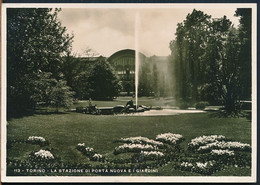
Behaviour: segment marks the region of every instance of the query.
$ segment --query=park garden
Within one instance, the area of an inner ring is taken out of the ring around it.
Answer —
[[[236,29],[225,16],[215,19],[199,10],[193,10],[182,23],[178,23],[175,40],[169,41],[172,53],[169,57],[171,62],[169,78],[172,78],[173,88],[168,92],[162,90],[161,82],[155,68],[153,73],[146,73],[144,67],[140,79],[139,87],[142,97],[138,97],[138,104],[131,108],[137,110],[139,105],[147,107],[151,110],[162,111],[168,108],[176,110],[175,114],[161,115],[145,115],[141,116],[136,112],[104,115],[88,114],[76,110],[89,107],[90,103],[99,107],[114,107],[119,105],[125,107],[127,101],[134,97],[120,96],[122,85],[112,66],[101,56],[92,61],[90,56],[88,62],[83,62],[71,53],[71,45],[74,36],[67,33],[65,28],[57,18],[60,9],[24,9],[15,8],[7,10],[7,149],[7,176],[14,176],[54,176],[58,175],[85,176],[105,175],[146,176],[251,176],[251,132],[251,9],[238,9],[234,14],[240,18],[240,25]],[[184,114],[181,110],[187,110]]]

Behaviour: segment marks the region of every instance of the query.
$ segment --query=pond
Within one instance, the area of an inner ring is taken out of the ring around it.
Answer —
[[[173,109],[168,108],[164,109],[158,110],[153,110],[142,112],[135,113],[123,114],[118,114],[118,116],[162,116],[175,115],[187,113],[204,113],[207,111],[199,110],[187,110]]]

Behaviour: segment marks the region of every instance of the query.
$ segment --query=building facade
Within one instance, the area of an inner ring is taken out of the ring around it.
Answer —
[[[135,50],[127,49],[123,50],[121,50],[111,55],[107,60],[114,68],[117,74],[118,75],[123,88],[122,92],[120,93],[123,95],[133,95],[135,91]],[[146,58],[145,54],[139,53],[139,59],[140,61],[144,61]]]

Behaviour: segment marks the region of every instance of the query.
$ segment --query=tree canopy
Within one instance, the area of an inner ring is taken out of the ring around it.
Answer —
[[[251,9],[237,9],[235,16],[240,16],[240,23],[239,28],[235,28],[230,20],[225,16],[213,19],[211,16],[194,9],[192,13],[187,15],[186,19],[181,23],[178,24],[176,32],[176,38],[170,42],[170,48],[172,52],[171,57],[172,61],[173,73],[175,75],[176,93],[176,98],[181,102],[194,103],[200,101],[207,101],[213,105],[224,105],[227,113],[230,114],[237,111],[240,100],[251,100],[251,36]]]
[[[8,107],[9,111],[24,111],[24,109],[34,109],[37,104],[42,102],[47,103],[52,101],[47,101],[47,97],[50,98],[50,94],[54,94],[53,90],[57,90],[57,88],[64,88],[69,89],[64,80],[62,87],[58,84],[63,79],[61,71],[61,64],[62,58],[70,49],[73,37],[66,33],[66,28],[62,26],[60,22],[57,18],[58,9],[34,8],[9,8],[7,11],[7,81],[8,87],[7,91],[8,99]],[[66,102],[69,99],[62,98],[60,101]],[[68,89],[68,96],[71,97]]]

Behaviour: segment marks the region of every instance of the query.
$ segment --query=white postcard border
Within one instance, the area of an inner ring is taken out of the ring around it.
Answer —
[[[2,51],[1,66],[1,139],[1,181],[4,182],[236,182],[240,183],[247,182],[256,182],[257,172],[257,47],[257,3],[177,3],[115,3],[107,4],[91,3],[88,4],[84,3],[68,3],[64,4],[52,3],[27,3],[29,4],[21,3],[2,3],[2,33],[1,38],[2,42],[1,53]],[[209,176],[36,176],[6,176],[6,140],[7,132],[6,128],[7,124],[6,119],[6,56],[6,8],[58,8],[105,8],[160,8],[208,8],[208,7],[216,9],[230,7],[242,8],[252,8],[252,125],[251,129],[252,145],[252,159],[251,176],[247,176],[243,177],[239,176],[219,176],[215,177]]]

